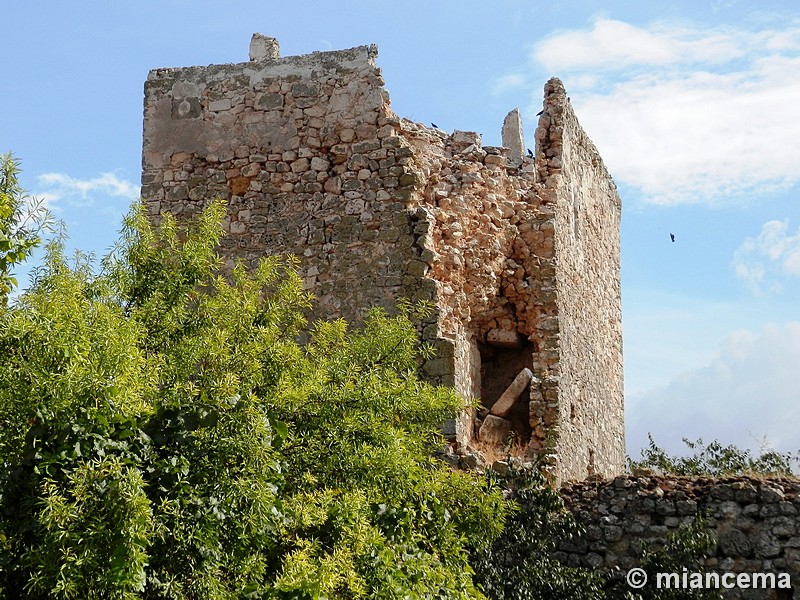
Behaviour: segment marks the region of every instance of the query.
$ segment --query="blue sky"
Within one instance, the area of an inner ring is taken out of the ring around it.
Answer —
[[[563,79],[579,119],[600,151],[623,196],[622,282],[628,452],[636,456],[650,431],[661,446],[677,451],[682,437],[714,439],[756,449],[765,442],[782,451],[800,450],[800,316],[797,303],[800,281],[800,10],[795,2],[686,1],[668,2],[613,1],[383,2],[151,1],[101,3],[76,0],[7,3],[3,11],[3,92],[0,96],[0,152],[11,151],[22,161],[24,187],[45,199],[66,225],[74,247],[101,254],[113,243],[122,215],[139,192],[143,81],[151,68],[246,61],[251,33],[257,31],[279,38],[283,56],[375,43],[394,110],[401,116],[440,127],[482,132],[484,143],[498,145],[503,117],[513,107],[521,108],[530,147],[544,83],[553,74]]]

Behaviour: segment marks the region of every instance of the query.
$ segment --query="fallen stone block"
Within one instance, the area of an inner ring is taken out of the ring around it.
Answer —
[[[533,375],[530,369],[524,368],[504,392],[491,408],[491,414],[500,417],[504,417],[510,412],[518,398],[533,379]]]
[[[505,445],[507,441],[511,427],[511,423],[507,420],[497,416],[492,415],[488,415],[484,421],[479,431],[479,438],[483,443],[498,445]]]

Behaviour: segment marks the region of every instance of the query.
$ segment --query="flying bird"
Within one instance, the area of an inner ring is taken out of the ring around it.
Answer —
[[[431,122],[431,126],[436,129],[440,129],[439,128],[435,123]]]
[[[675,242],[675,235],[671,233],[669,234],[670,236],[671,242]]]
[[[544,108],[542,111],[538,112],[536,116],[541,116],[543,114],[544,110]]]

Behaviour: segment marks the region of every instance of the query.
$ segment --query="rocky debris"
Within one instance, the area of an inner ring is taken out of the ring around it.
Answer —
[[[479,440],[484,443],[500,446],[505,446],[508,440],[511,428],[511,422],[501,417],[490,414],[484,419],[479,431]]]

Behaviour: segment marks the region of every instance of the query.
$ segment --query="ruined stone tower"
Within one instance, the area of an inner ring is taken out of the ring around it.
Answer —
[[[194,214],[212,197],[229,200],[225,254],[252,262],[270,253],[293,253],[301,259],[301,276],[317,298],[316,315],[357,321],[371,305],[393,307],[399,298],[431,301],[437,308],[427,322],[419,324],[422,339],[434,344],[439,354],[421,367],[427,379],[454,387],[465,399],[481,397],[483,408],[477,413],[468,409],[447,431],[461,443],[499,443],[508,429],[529,453],[548,453],[557,479],[581,479],[591,474],[611,476],[622,471],[624,460],[622,360],[619,255],[620,199],[601,159],[575,117],[560,80],[553,79],[545,86],[544,109],[536,129],[534,158],[524,156],[519,114],[511,112],[503,128],[504,148],[482,146],[479,134],[457,131],[451,135],[400,118],[391,111],[374,46],[280,58],[276,40],[255,35],[248,63],[151,70],[145,86],[142,194],[154,216],[167,211],[181,218]]]

